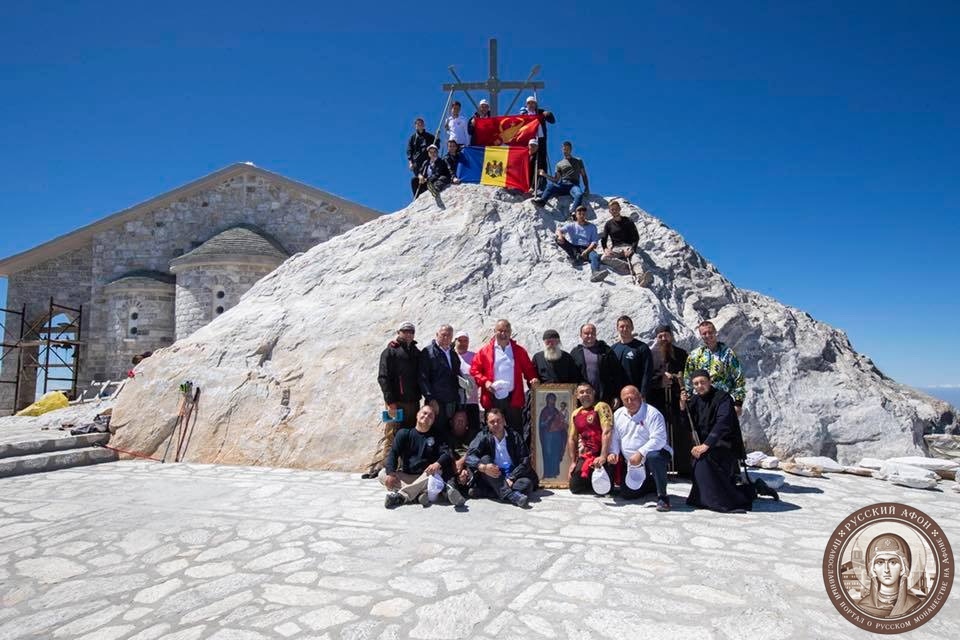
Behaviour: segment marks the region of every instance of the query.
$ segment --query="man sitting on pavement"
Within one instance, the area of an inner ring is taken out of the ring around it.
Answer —
[[[582,159],[572,156],[572,143],[566,140],[562,145],[563,158],[557,164],[555,168],[555,174],[552,179],[548,179],[547,186],[539,197],[531,201],[538,205],[543,205],[554,196],[569,195],[574,199],[571,206],[574,210],[581,205],[583,197],[589,194],[589,180]],[[540,169],[540,176],[547,177],[545,169]],[[580,186],[581,177],[583,181],[583,187]]]
[[[547,329],[543,335],[544,349],[533,356],[533,363],[537,373],[537,377],[541,383],[555,384],[553,383],[574,384],[581,381],[579,368],[571,355],[562,349],[559,333],[553,329]]]
[[[521,507],[526,507],[529,501],[528,496],[537,489],[539,480],[532,466],[528,448],[519,432],[506,429],[506,423],[502,412],[495,408],[487,411],[487,429],[476,436],[469,449],[466,464],[473,473],[476,487],[471,493],[471,497],[494,497]]]
[[[606,222],[600,236],[600,247],[602,251],[602,262],[619,271],[628,268],[638,285],[646,288],[652,281],[652,274],[644,271],[642,261],[637,251],[639,240],[639,234],[635,224],[630,218],[621,215],[621,206],[619,201],[613,199],[608,206],[612,218]]]
[[[473,476],[466,464],[467,453],[472,442],[480,430],[471,427],[466,412],[459,410],[453,416],[450,425],[448,439],[448,444],[450,451],[450,463],[452,467],[447,470],[446,475],[449,475],[457,488],[462,493],[466,493],[472,481]]]
[[[556,233],[556,244],[566,252],[571,263],[576,266],[588,260],[591,266],[591,281],[598,282],[602,280],[607,276],[607,271],[600,268],[600,257],[596,250],[599,242],[596,225],[586,220],[586,207],[580,204],[575,211],[575,220],[558,226]]]
[[[386,488],[385,507],[390,508],[417,501],[426,506],[428,502],[428,485],[431,476],[437,475],[445,481],[453,478],[442,476],[444,466],[451,467],[452,458],[446,441],[432,429],[435,416],[433,410],[428,404],[417,412],[415,428],[402,429],[397,433],[383,469],[377,477]],[[444,492],[451,505],[460,506],[466,501],[452,483],[447,481],[444,486]]]
[[[622,407],[615,412],[613,435],[608,463],[615,464],[621,454],[626,468],[620,494],[625,499],[636,499],[650,492],[650,488],[655,488],[658,498],[657,511],[670,511],[671,505],[667,490],[667,472],[672,451],[667,443],[666,426],[662,414],[644,401],[641,393],[635,386],[627,385],[621,392]],[[645,481],[640,481],[640,477],[646,475]]]

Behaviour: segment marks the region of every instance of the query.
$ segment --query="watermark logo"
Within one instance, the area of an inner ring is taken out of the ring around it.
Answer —
[[[846,518],[834,531],[828,542],[823,558],[823,578],[830,599],[841,615],[860,628],[875,633],[890,634],[911,631],[933,618],[946,603],[952,586],[954,574],[954,558],[950,544],[940,527],[926,514],[910,506],[898,503],[879,503],[859,509]]]

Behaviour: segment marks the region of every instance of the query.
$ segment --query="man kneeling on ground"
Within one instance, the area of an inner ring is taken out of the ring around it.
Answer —
[[[640,390],[631,384],[621,390],[622,407],[615,412],[611,453],[607,461],[612,464],[617,462],[618,454],[622,454],[627,467],[620,495],[625,499],[636,499],[649,492],[654,487],[658,496],[657,511],[670,511],[671,506],[667,490],[667,470],[672,451],[668,444],[664,417],[657,409],[644,402]],[[633,479],[644,475],[646,480],[634,484]]]
[[[445,482],[444,492],[450,503],[461,507],[465,501],[462,495],[451,482],[453,466],[449,447],[442,437],[432,429],[436,414],[428,404],[417,412],[415,428],[402,429],[396,435],[383,469],[379,473],[378,478],[388,491],[384,502],[386,509],[417,501],[425,506],[429,503],[428,486],[431,476],[437,476]]]
[[[520,433],[514,430],[507,430],[504,415],[499,409],[491,408],[486,413],[487,429],[477,435],[473,441],[467,454],[467,466],[474,474],[475,487],[471,492],[471,497],[493,497],[520,507],[527,507],[529,495],[538,488],[538,477],[531,464],[529,451]]]

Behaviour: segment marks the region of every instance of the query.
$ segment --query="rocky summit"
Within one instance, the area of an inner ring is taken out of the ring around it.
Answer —
[[[396,214],[383,216],[291,258],[257,284],[228,313],[141,363],[118,400],[113,416],[114,446],[145,453],[161,452],[175,425],[180,381],[191,380],[202,389],[198,415],[187,446],[186,461],[347,470],[364,470],[380,436],[382,397],[376,379],[379,354],[403,320],[415,322],[422,347],[443,322],[470,333],[473,350],[490,338],[497,318],[510,319],[516,339],[533,354],[545,327],[558,329],[569,350],[578,342],[579,325],[596,322],[600,339],[614,341],[616,317],[629,313],[640,338],[651,342],[656,325],[673,324],[680,347],[697,346],[696,325],[705,318],[715,321],[721,340],[733,347],[743,363],[748,389],[742,422],[748,447],[786,458],[801,455],[825,455],[850,464],[864,457],[925,455],[922,434],[958,427],[954,408],[885,377],[866,356],[856,353],[844,333],[759,293],[738,289],[668,225],[628,202],[622,210],[638,224],[643,256],[654,282],[642,289],[627,276],[612,274],[601,283],[591,283],[589,269],[574,270],[554,243],[555,227],[568,216],[568,201],[538,209],[530,201],[484,185],[458,185],[442,193],[442,204],[427,194]],[[598,227],[608,218],[607,199],[593,196],[590,202]]]

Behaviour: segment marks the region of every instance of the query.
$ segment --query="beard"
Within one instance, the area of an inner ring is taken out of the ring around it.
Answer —
[[[668,361],[672,360],[674,352],[672,342],[663,341],[657,343],[658,349],[664,361]]]
[[[545,347],[544,352],[544,356],[546,360],[550,362],[554,362],[558,361],[561,357],[563,352],[560,345],[552,347]]]

